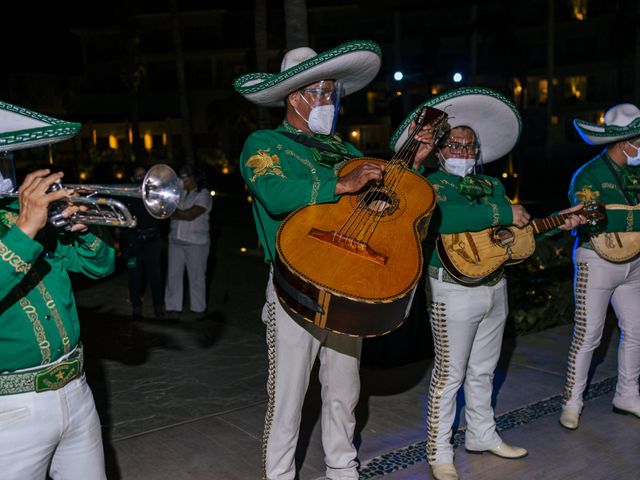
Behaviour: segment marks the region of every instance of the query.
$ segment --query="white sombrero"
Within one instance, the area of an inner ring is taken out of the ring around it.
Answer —
[[[345,43],[331,50],[318,54],[310,48],[306,47],[297,48],[286,53],[282,62],[280,74],[256,73],[243,75],[234,81],[234,88],[247,99],[260,106],[271,107],[283,106],[285,98],[291,93],[307,85],[324,80],[334,80],[342,83],[344,90],[343,94],[348,95],[361,89],[371,82],[378,72],[381,65],[381,49],[375,42],[362,40]]]
[[[77,134],[81,126],[79,123],[68,122],[37,113],[24,108],[0,101],[0,152],[40,146],[57,142],[70,138]]]
[[[604,124],[600,125],[578,119],[574,119],[574,126],[584,141],[591,145],[599,145],[611,143],[634,137],[640,136],[640,109],[632,104],[625,103],[617,105],[609,109],[604,116]]]
[[[447,121],[451,128],[462,126],[468,126],[474,130],[480,143],[483,163],[488,163],[498,159],[509,153],[515,145],[520,135],[522,127],[521,117],[512,102],[501,94],[488,88],[478,87],[463,87],[429,99],[412,111],[396,130],[390,140],[390,148],[396,152],[406,141],[410,124],[418,110],[423,106],[427,106],[439,109],[447,113],[448,117]]]

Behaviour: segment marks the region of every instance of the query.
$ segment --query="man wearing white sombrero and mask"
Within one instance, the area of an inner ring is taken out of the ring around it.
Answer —
[[[68,271],[80,272],[92,278],[102,277],[114,272],[114,247],[104,239],[102,229],[76,224],[66,231],[52,227],[47,221],[53,203],[62,201],[63,217],[68,218],[80,209],[76,206],[65,206],[65,201],[72,192],[64,188],[50,192],[49,187],[63,177],[44,168],[28,174],[19,188],[18,199],[4,196],[0,200],[0,298],[3,306],[0,310],[0,476],[4,480],[44,480],[48,475],[53,479],[106,480],[100,422],[83,370],[83,353],[79,338],[79,322]],[[45,145],[64,140],[76,135],[81,125],[56,119],[0,101],[0,152]]]
[[[639,391],[640,359],[640,256],[614,263],[601,257],[590,244],[590,235],[597,232],[579,228],[574,253],[575,277],[574,287],[575,307],[575,327],[569,353],[564,401],[560,422],[566,429],[577,430],[583,405],[583,397],[593,353],[600,343],[609,302],[613,307],[620,326],[620,340],[618,350],[618,377],[613,403],[613,412],[640,417],[640,395]],[[576,172],[571,182],[569,197],[572,203],[597,201],[605,204],[607,218],[604,233],[627,232],[640,232],[640,110],[633,104],[619,104],[606,111],[603,126],[576,119],[574,125],[583,140],[590,145],[603,145],[605,149]]]
[[[476,231],[501,225],[525,226],[531,218],[522,206],[511,204],[500,181],[488,176],[475,173],[478,163],[488,163],[506,156],[516,144],[521,130],[520,116],[513,104],[501,94],[487,88],[467,87],[446,93],[426,101],[407,117],[392,136],[390,147],[397,151],[405,140],[412,121],[419,107],[428,106],[447,112],[450,129],[436,145],[433,152],[439,168],[426,176],[437,192],[437,206],[430,222],[426,243],[426,257],[429,263],[426,286],[430,320],[435,349],[435,358],[429,391],[427,429],[427,456],[434,478],[441,480],[456,480],[458,476],[453,460],[452,429],[456,411],[456,393],[464,383],[466,425],[465,446],[469,453],[489,452],[502,458],[517,459],[527,455],[526,449],[508,445],[498,436],[491,403],[493,374],[499,358],[508,309],[506,280],[502,268],[488,277],[478,286],[466,286],[460,283],[444,269],[435,247],[436,235]],[[572,215],[561,228],[567,230],[574,228],[581,219]]]
[[[254,198],[254,217],[259,237],[265,249],[265,262],[275,261],[275,240],[278,227],[287,214],[302,206],[337,201],[341,195],[358,192],[369,183],[382,181],[384,171],[375,164],[364,164],[346,176],[337,177],[341,163],[362,154],[334,132],[341,98],[365,87],[377,74],[381,62],[379,45],[368,41],[354,41],[320,54],[309,48],[299,48],[289,51],[284,57],[279,74],[251,74],[238,78],[234,84],[237,91],[257,105],[271,107],[286,106],[285,120],[276,129],[256,131],[247,139],[240,160],[241,172]],[[322,439],[325,455],[326,477],[333,480],[358,479],[356,452],[353,442],[355,423],[354,411],[359,397],[359,362],[362,342],[360,338],[337,334],[315,326],[283,307],[274,292],[272,270],[267,287],[262,318],[266,325],[269,360],[268,402],[263,439],[263,478],[289,480],[295,477],[295,454],[304,399],[315,358],[321,359],[319,375],[322,386]]]

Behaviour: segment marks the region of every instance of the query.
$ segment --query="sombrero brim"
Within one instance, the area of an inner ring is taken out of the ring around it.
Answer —
[[[61,120],[31,111],[27,109],[0,101],[0,151],[8,151],[28,148],[50,144],[65,140],[76,135],[81,127],[81,124]]]
[[[578,119],[574,119],[574,126],[583,140],[590,145],[601,145],[616,142],[630,138],[640,136],[640,117],[626,126],[600,125]]]
[[[522,128],[521,117],[512,102],[501,94],[491,89],[480,87],[464,87],[432,98],[423,103],[411,112],[395,131],[390,140],[390,148],[397,152],[407,139],[409,126],[418,110],[423,106],[427,106],[439,109],[447,113],[449,127],[468,126],[474,130],[481,146],[482,158],[484,163],[489,163],[505,156],[512,150],[519,138]]]
[[[341,45],[333,49],[313,57],[277,74],[259,73],[248,74],[240,77],[234,82],[234,88],[247,99],[260,106],[269,107],[283,106],[285,98],[292,92],[305,86],[323,80],[333,80],[341,82],[344,89],[344,95],[348,95],[362,89],[374,79],[381,66],[381,49],[376,43],[369,41],[353,41]]]

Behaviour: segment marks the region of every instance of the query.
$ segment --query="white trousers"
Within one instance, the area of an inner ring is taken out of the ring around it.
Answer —
[[[333,333],[315,326],[306,320],[289,315],[277,298],[270,274],[262,317],[267,326],[267,341],[269,360],[268,401],[263,440],[263,480],[290,480],[295,478],[295,455],[304,400],[315,359],[319,356],[320,365],[319,374],[322,404],[321,415],[322,442],[325,455],[326,477],[332,480],[358,480],[356,453],[353,440],[356,422],[354,413],[360,393],[359,363],[361,351],[362,339]]]
[[[206,310],[206,270],[210,244],[200,245],[180,243],[170,240],[168,248],[168,264],[167,281],[165,291],[165,308],[169,311],[183,311],[183,289],[184,273],[185,267],[188,275],[190,302],[190,310],[199,314]]]
[[[47,473],[55,480],[106,480],[100,421],[96,411],[92,394],[83,376],[71,382],[61,389],[39,393],[33,392],[12,395],[0,396],[0,477],[4,480],[45,480]]]
[[[456,394],[464,382],[466,431],[465,448],[472,450],[486,450],[500,446],[501,440],[497,433],[491,402],[494,372],[499,358],[508,309],[506,279],[493,286],[481,286],[469,287],[442,281],[442,268],[438,279],[429,278],[426,286],[431,326],[434,340],[435,358],[429,391],[428,412],[427,458],[430,464],[453,462],[453,448],[451,444],[452,428],[456,412]]]
[[[583,396],[594,350],[600,344],[609,303],[611,303],[618,319],[620,331],[620,340],[618,350],[618,376],[616,390],[613,401],[616,406],[630,408],[640,408],[639,380],[640,374],[640,257],[625,263],[617,264],[602,259],[595,251],[584,248],[577,248],[574,258],[575,269],[574,292],[575,301],[574,331],[568,359],[567,378],[564,395],[564,404],[567,409],[579,411],[583,408]]]

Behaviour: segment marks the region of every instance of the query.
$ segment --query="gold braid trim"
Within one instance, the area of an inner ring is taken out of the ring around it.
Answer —
[[[316,168],[314,166],[309,160],[298,155],[290,149],[285,150],[285,154],[289,155],[295,158],[309,168],[313,181],[310,194],[310,199],[309,204],[312,205],[316,203],[319,190],[320,186],[320,180],[317,174]]]
[[[19,302],[24,312],[32,323],[33,329],[41,351],[42,366],[51,362],[51,357],[50,344],[46,337],[46,334],[40,321],[35,307],[31,303],[26,296],[22,295]]]
[[[632,232],[633,230],[633,210],[628,210],[626,216],[626,231],[628,232]]]
[[[271,428],[273,421],[275,407],[276,373],[276,360],[277,356],[276,347],[276,306],[275,302],[267,302],[268,316],[267,330],[266,334],[268,353],[268,379],[267,384],[268,400],[264,424],[264,429],[262,441],[262,472],[261,476],[262,480],[267,480],[266,467],[267,448]]]
[[[98,247],[102,242],[102,240],[98,237],[96,236],[91,244],[88,245],[87,248],[92,251],[96,251]]]
[[[26,262],[22,260],[22,258],[11,250],[0,240],[0,256],[3,260],[11,265],[17,273],[27,273],[31,268],[31,264]]]
[[[51,295],[44,284],[45,283],[41,280],[37,283],[37,287],[53,317],[64,347],[64,353],[68,353],[70,350],[70,341],[62,320],[61,316]]]
[[[449,342],[446,326],[446,304],[437,302],[431,302],[429,309],[430,320],[433,336],[435,348],[435,353],[434,366],[429,389],[428,412],[427,427],[428,431],[426,443],[427,458],[430,463],[436,461],[437,447],[437,437],[439,432],[440,418],[440,404],[444,388],[448,380],[450,363]]]
[[[587,324],[587,295],[588,275],[589,266],[588,262],[578,262],[577,267],[574,288],[575,303],[574,326],[574,331],[571,345],[568,356],[567,378],[563,396],[563,404],[566,405],[569,400],[573,397],[576,377],[576,363],[578,354],[582,348],[585,339]]]

